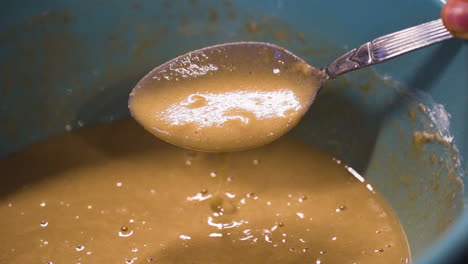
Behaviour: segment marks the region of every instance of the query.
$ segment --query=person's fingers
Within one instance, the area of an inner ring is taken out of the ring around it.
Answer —
[[[441,13],[441,17],[445,26],[454,36],[462,38],[468,39],[468,0],[448,0],[447,4],[443,8]]]

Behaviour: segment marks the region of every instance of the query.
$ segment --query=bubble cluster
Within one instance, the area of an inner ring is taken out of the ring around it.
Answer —
[[[341,205],[336,209],[334,210],[337,212],[341,212],[346,210],[347,209],[345,205]]]

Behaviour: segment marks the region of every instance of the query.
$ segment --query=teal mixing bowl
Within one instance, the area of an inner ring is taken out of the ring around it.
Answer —
[[[324,66],[345,51],[384,34],[438,18],[443,0],[345,1],[292,0],[252,1],[245,0],[229,1],[201,0],[171,1],[41,0],[3,1],[0,11],[0,158],[21,150],[30,144],[50,136],[81,127],[128,117],[127,96],[139,78],[157,65],[187,51],[218,43],[245,40],[265,41],[284,46],[316,66]],[[292,133],[325,149],[341,159],[370,181],[373,187],[382,193],[398,214],[406,231],[416,263],[453,263],[468,247],[468,214],[464,209],[463,175],[467,173],[468,163],[461,158],[468,156],[468,47],[466,41],[454,39],[404,56],[378,66],[351,73],[331,82],[323,88],[305,119]]]

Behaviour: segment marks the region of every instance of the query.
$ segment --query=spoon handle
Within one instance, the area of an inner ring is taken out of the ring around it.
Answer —
[[[412,51],[449,39],[454,38],[443,24],[441,18],[433,21],[422,24],[389,34],[378,38],[364,44],[359,47],[348,52],[335,60],[324,69],[330,79],[334,79],[338,76],[348,72],[383,62]]]

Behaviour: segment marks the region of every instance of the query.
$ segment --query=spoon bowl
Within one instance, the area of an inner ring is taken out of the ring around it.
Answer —
[[[136,86],[130,94],[129,105],[132,116],[146,129],[158,137],[170,143],[190,149],[213,152],[228,152],[254,148],[274,141],[296,125],[312,103],[319,88],[327,78],[324,72],[309,65],[302,59],[283,48],[272,44],[255,42],[240,42],[218,45],[190,52],[165,63],[148,73]]]

